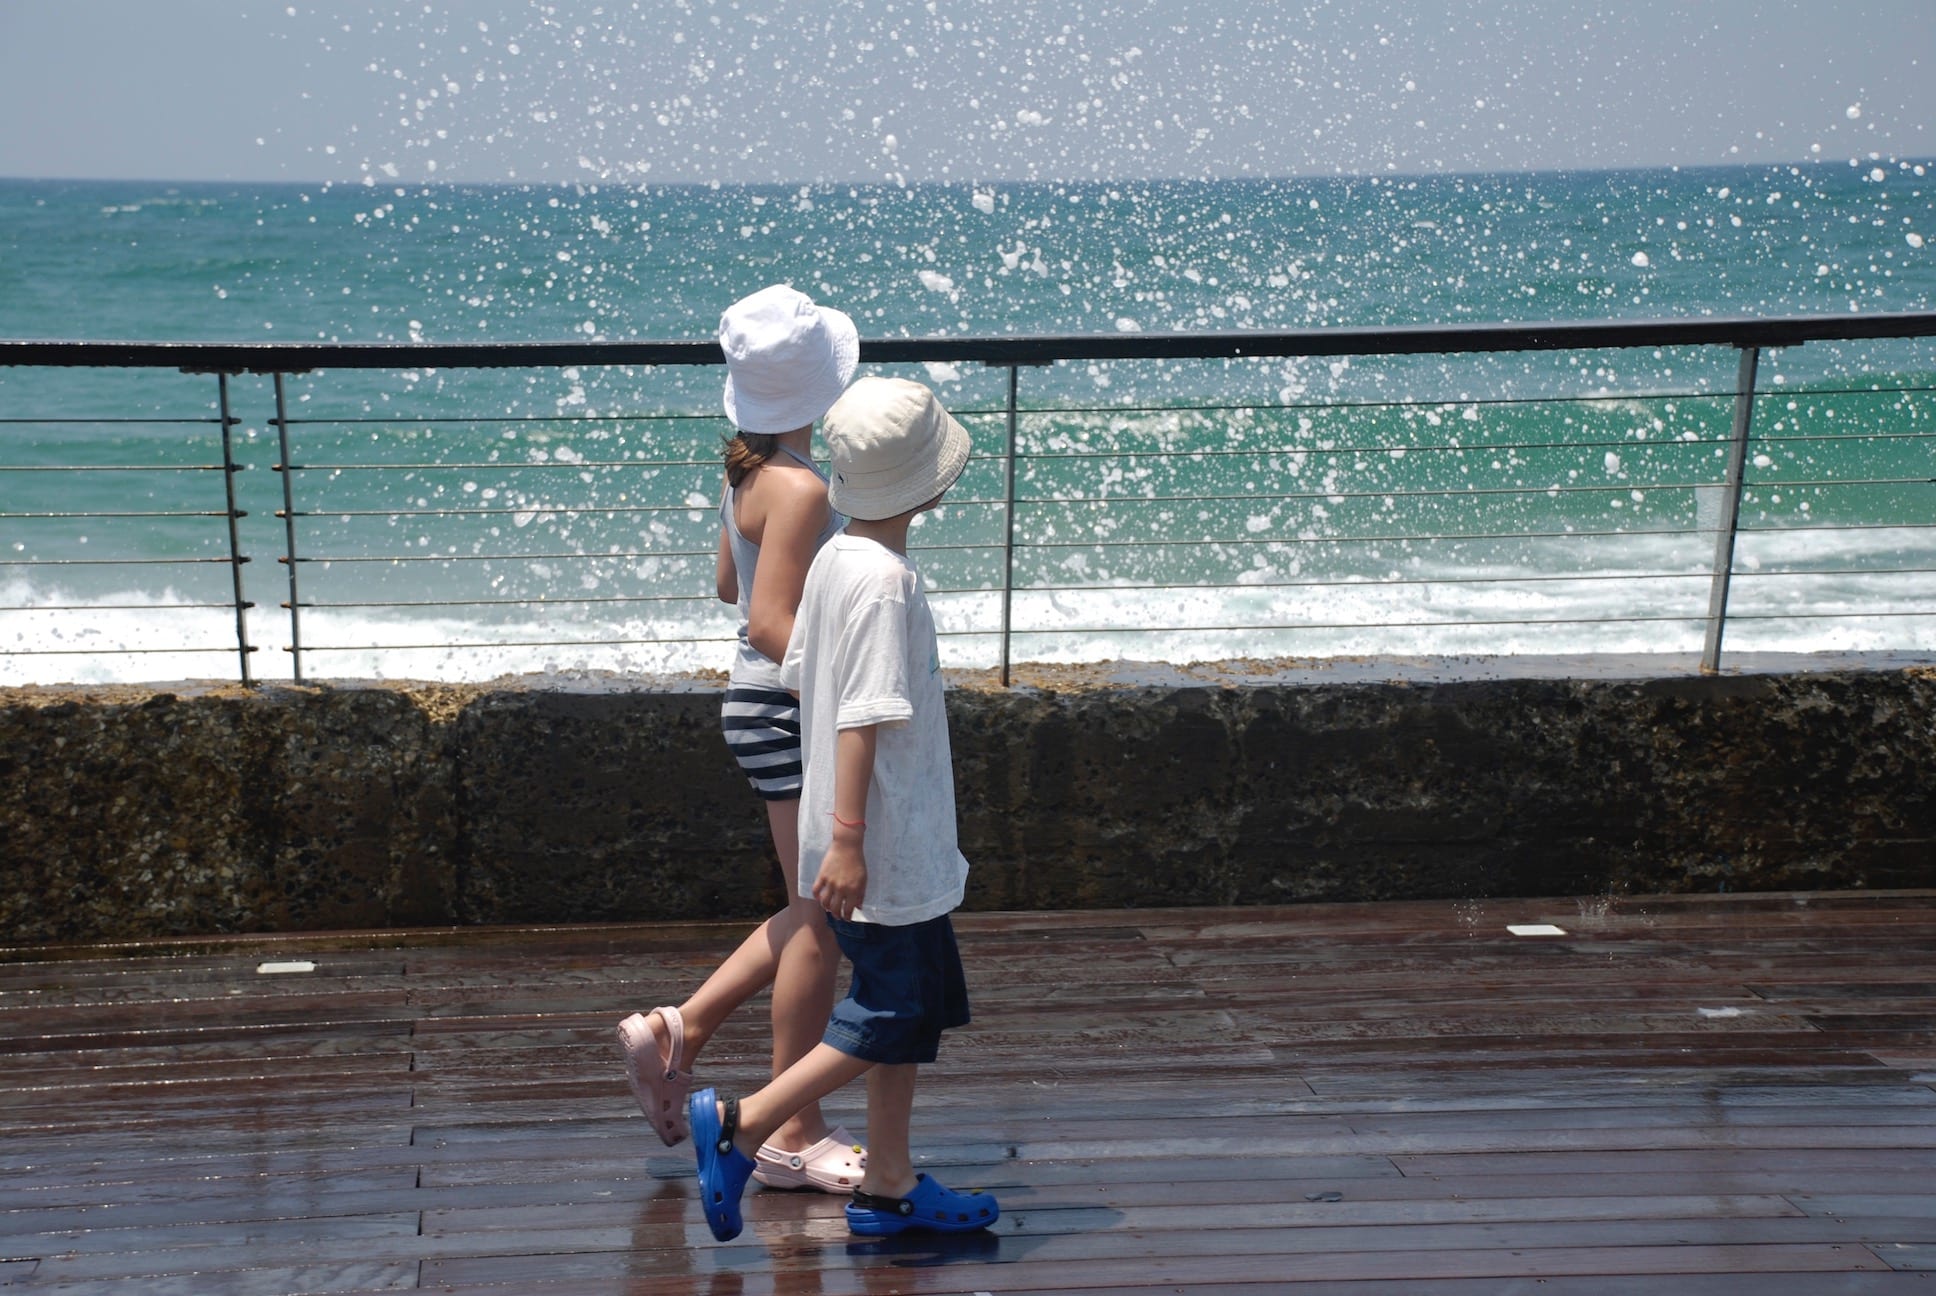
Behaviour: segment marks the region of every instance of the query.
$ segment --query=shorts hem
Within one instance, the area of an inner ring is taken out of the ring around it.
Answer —
[[[928,1065],[938,1061],[940,1036],[898,1041],[891,1045],[881,1044],[870,1045],[832,1023],[821,1041],[849,1056],[878,1065]]]

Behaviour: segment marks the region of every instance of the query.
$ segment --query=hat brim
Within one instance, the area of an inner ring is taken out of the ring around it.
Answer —
[[[821,372],[798,390],[778,399],[752,397],[737,387],[729,370],[725,383],[723,403],[727,417],[740,432],[769,435],[785,433],[817,422],[844,392],[858,368],[859,340],[857,327],[847,313],[825,306],[818,308],[828,328],[830,344],[828,362]]]
[[[832,508],[847,517],[867,521],[879,521],[919,509],[950,489],[965,470],[972,449],[969,433],[951,414],[937,406],[942,423],[942,435],[932,459],[920,470],[904,477],[888,488],[858,488],[835,477],[829,484],[829,502]]]

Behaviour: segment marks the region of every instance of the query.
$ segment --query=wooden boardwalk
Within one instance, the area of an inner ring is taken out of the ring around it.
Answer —
[[[915,1142],[946,1181],[996,1190],[1006,1213],[995,1233],[942,1242],[863,1242],[846,1234],[837,1198],[753,1192],[741,1240],[714,1244],[697,1208],[690,1148],[662,1149],[630,1102],[610,1040],[620,1014],[680,997],[742,932],[738,926],[632,926],[244,938],[108,948],[0,951],[0,1287],[73,1293],[526,1292],[550,1293],[1229,1292],[1652,1294],[1936,1293],[1936,892],[1561,900],[963,916],[959,923],[978,1013],[922,1083]],[[764,1071],[764,1004],[723,1030],[701,1067],[702,1081],[744,1090]],[[860,1129],[858,1087],[829,1108]],[[1512,935],[1522,923],[1557,924],[1563,935]],[[262,971],[271,962],[313,962],[312,971]]]

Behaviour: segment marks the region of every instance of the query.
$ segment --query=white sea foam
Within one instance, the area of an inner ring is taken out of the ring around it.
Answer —
[[[1134,659],[1182,663],[1248,656],[1316,657],[1698,653],[1705,632],[1711,539],[1695,536],[1635,536],[1599,542],[1584,570],[1578,547],[1558,538],[1528,548],[1519,563],[1447,565],[1391,578],[1312,578],[1293,555],[1253,574],[1253,582],[1214,587],[1022,589],[1011,600],[1012,660],[1068,663]],[[731,610],[697,600],[693,604],[537,605],[513,609],[514,621],[459,609],[308,610],[300,621],[306,678],[484,681],[508,675],[591,672],[655,675],[724,668],[730,658]],[[1936,573],[1832,569],[1936,567],[1928,532],[1905,530],[1742,534],[1725,641],[1728,652],[1902,651],[1936,653]],[[15,580],[0,588],[0,685],[237,678],[239,657],[232,609],[162,610],[175,595],[113,592],[89,599]],[[932,596],[948,666],[985,668],[1000,660],[1000,594],[943,592]],[[287,679],[293,673],[288,615],[258,607],[247,616],[254,678]],[[1062,566],[1072,581],[1093,575],[1087,558]]]

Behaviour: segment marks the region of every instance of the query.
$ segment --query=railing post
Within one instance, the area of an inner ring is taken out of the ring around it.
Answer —
[[[1755,394],[1759,346],[1740,346],[1740,352],[1732,436],[1715,541],[1715,549],[1706,638],[1701,662],[1702,673],[1718,673],[1722,638],[1724,629]]]
[[[289,598],[285,605],[290,615],[290,652],[292,656],[292,679],[297,684],[303,683],[299,610],[298,580],[292,480],[293,472],[286,409],[285,374],[279,372],[274,375],[275,402],[280,461],[276,465],[276,470],[281,476],[283,507],[280,512],[285,524],[285,554],[280,560],[287,568]]]
[[[1019,365],[1009,365],[1007,387],[1004,515],[1005,529],[1002,589],[1000,664],[1000,682],[1004,688],[1011,684],[1012,599],[1014,582],[1015,511],[1016,489],[1016,456],[1018,436],[1018,385]]]
[[[218,372],[218,409],[220,421],[230,558],[240,666],[241,682],[246,688],[254,685],[250,667],[250,655],[254,650],[247,639],[246,610],[254,605],[244,598],[244,585],[241,568],[249,559],[240,552],[238,520],[248,515],[236,507],[235,478],[242,467],[234,460],[232,430],[238,420],[231,416],[227,374]]]

